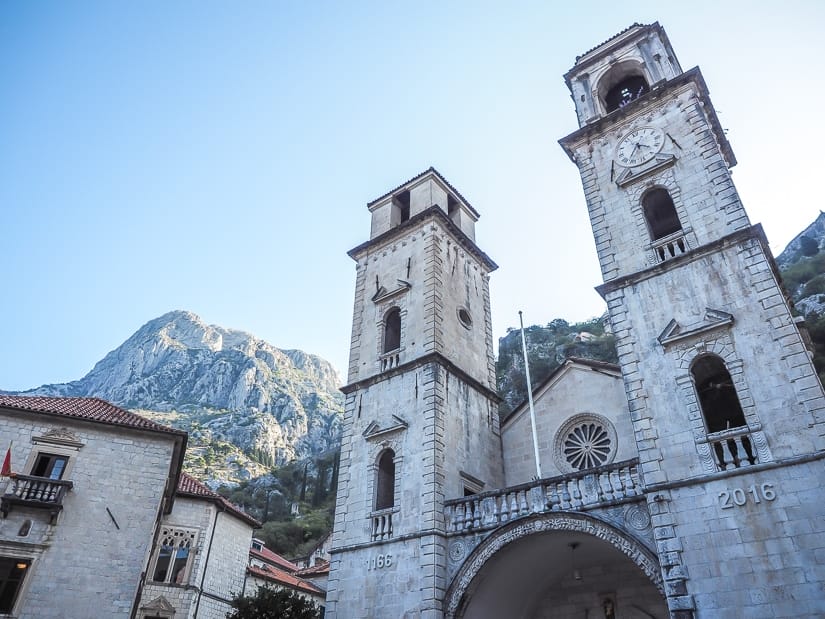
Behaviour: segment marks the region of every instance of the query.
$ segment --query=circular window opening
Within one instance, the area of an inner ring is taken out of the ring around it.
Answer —
[[[586,414],[577,416],[570,420],[561,428],[556,437],[555,459],[562,471],[573,472],[598,467],[612,462],[616,452],[616,433],[611,423],[606,419],[598,415]]]
[[[457,312],[459,320],[464,327],[468,329],[472,326],[472,319],[468,311],[464,308],[458,308]]]

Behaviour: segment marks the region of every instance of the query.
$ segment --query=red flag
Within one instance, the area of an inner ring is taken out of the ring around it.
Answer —
[[[0,476],[10,477],[12,473],[11,466],[11,443],[4,458],[2,469],[0,472]]]

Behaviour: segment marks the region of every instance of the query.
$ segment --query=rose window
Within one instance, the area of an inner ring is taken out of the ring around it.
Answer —
[[[582,414],[570,419],[560,430],[556,437],[556,460],[562,470],[573,472],[598,467],[610,463],[615,455],[616,449],[616,433],[609,421],[601,416],[592,414]]]

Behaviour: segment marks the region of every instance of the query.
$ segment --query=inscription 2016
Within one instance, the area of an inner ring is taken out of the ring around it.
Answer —
[[[718,496],[721,509],[731,509],[735,507],[741,507],[750,502],[756,504],[760,504],[763,500],[769,502],[775,500],[777,496],[772,483],[763,483],[759,485],[752,485],[745,489],[741,488],[736,488],[719,492]]]

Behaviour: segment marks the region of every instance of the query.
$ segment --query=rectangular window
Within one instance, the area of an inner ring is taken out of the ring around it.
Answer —
[[[152,580],[156,582],[183,584],[187,582],[191,565],[191,558],[195,547],[196,531],[169,527],[162,527],[154,564]]]
[[[62,455],[44,453],[39,453],[31,472],[33,476],[49,478],[55,480],[61,479],[69,457]]]
[[[26,574],[31,562],[27,559],[22,559],[6,557],[0,557],[0,613],[9,614],[13,612],[14,606],[23,583]]]

